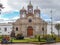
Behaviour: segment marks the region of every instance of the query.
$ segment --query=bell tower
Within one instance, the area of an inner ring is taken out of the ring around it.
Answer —
[[[33,15],[33,7],[31,3],[31,2],[30,0],[28,7],[28,13],[32,13]]]
[[[26,9],[25,11],[24,6],[20,11],[20,18],[25,18],[26,16]]]
[[[39,17],[40,19],[40,10],[38,9],[38,5],[34,11],[35,17]]]

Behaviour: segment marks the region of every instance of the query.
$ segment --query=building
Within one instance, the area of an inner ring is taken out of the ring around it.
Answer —
[[[60,22],[58,21],[53,21],[52,26],[52,30],[53,34],[54,34],[58,35],[58,30],[55,28],[56,23],[57,24],[60,24]],[[48,23],[47,28],[47,34],[51,34],[51,23]],[[59,32],[59,34],[60,36],[60,34]],[[60,29],[59,31],[60,32]]]
[[[0,23],[0,35],[10,35],[12,30],[12,24],[8,23]]]
[[[20,11],[20,18],[16,20],[17,21],[13,23],[13,30],[15,31],[15,35],[22,33],[25,37],[29,36],[27,37],[33,36],[39,34],[44,34],[42,33],[47,34],[47,22],[45,22],[45,21],[41,19],[40,14],[40,8],[39,10],[37,6],[36,9],[33,9],[33,6],[30,1],[29,4],[27,7],[28,9],[27,10],[23,7]]]

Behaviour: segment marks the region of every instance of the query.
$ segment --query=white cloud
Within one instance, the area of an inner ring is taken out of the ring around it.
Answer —
[[[7,12],[11,10],[14,10],[6,3],[9,1],[5,0],[4,1],[2,0],[1,1],[1,2],[3,5],[4,9],[2,9],[2,12],[6,12],[7,10]]]
[[[21,17],[18,16],[14,16],[16,17],[11,18],[16,20]]]
[[[34,6],[39,6],[39,7],[41,10],[41,12],[50,16],[51,15],[50,12],[51,8],[53,10],[53,14],[52,14],[54,22],[55,21],[60,21],[60,0],[31,0],[31,1],[35,9],[36,7]],[[26,9],[28,4],[29,4],[29,0],[3,0],[5,1],[1,0],[1,2],[5,8],[4,7],[3,12],[4,12],[8,11],[6,12],[13,10],[19,10],[24,6]]]
[[[12,18],[11,19],[9,18],[0,17],[0,23],[3,23],[14,22],[20,17],[18,16]]]
[[[42,13],[46,14],[50,16],[51,15],[50,12],[51,9],[53,10],[53,13],[52,16],[53,16],[53,20],[58,20],[59,21],[60,20],[60,13],[59,13],[60,12],[60,0],[31,0],[32,4],[34,6],[35,9],[37,5],[40,8]],[[8,5],[10,5],[12,8],[16,10],[20,10],[24,6],[25,8],[27,8],[28,3],[29,4],[29,0],[8,0]],[[56,19],[58,17],[58,19]],[[56,17],[56,16],[58,16]]]

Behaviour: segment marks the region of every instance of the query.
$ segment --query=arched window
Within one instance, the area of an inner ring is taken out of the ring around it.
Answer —
[[[16,31],[18,31],[18,27],[16,27]]]
[[[30,20],[29,18],[29,22],[32,22],[31,18]]]
[[[42,27],[42,31],[44,31],[44,27]]]
[[[1,27],[0,29],[1,31]]]
[[[5,31],[7,31],[7,28],[4,28]]]

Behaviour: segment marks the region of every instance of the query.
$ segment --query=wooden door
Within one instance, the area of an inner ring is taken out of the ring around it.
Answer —
[[[27,30],[27,36],[33,36],[33,29],[30,25]]]

